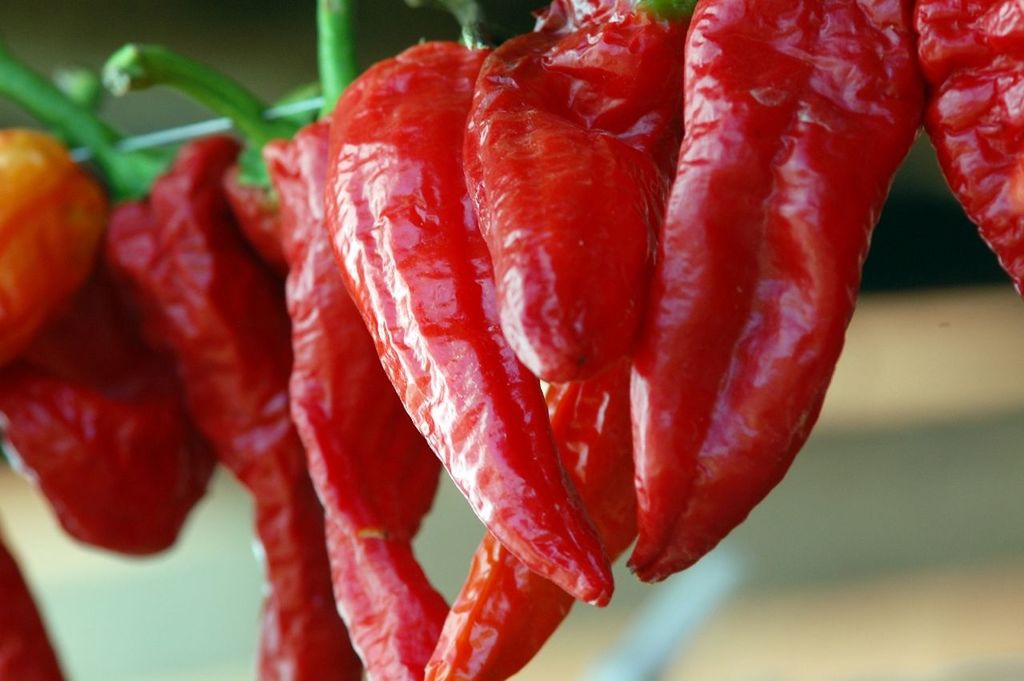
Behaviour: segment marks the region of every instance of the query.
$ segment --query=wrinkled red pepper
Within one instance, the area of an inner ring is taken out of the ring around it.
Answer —
[[[915,15],[920,63],[931,87],[925,124],[950,187],[1013,281],[1019,293],[1024,296],[1024,110],[1020,103],[1024,85],[1024,7],[1008,0],[918,0]]]
[[[154,183],[149,201],[122,205],[111,224],[107,254],[141,301],[148,334],[173,352],[184,381],[190,413],[220,459],[252,493],[256,507],[256,531],[263,548],[269,589],[264,609],[259,666],[260,680],[359,679],[360,667],[335,608],[324,541],[323,513],[306,472],[304,453],[290,419],[287,389],[291,365],[288,319],[278,280],[251,257],[231,216],[222,188],[223,175],[239,153],[236,143],[217,136],[184,146],[171,170]]]
[[[331,123],[331,154],[326,205],[327,223],[347,286],[376,342],[385,369],[413,419],[479,517],[493,534],[528,566],[586,602],[606,603],[612,592],[611,572],[599,541],[566,480],[557,457],[539,384],[516,358],[501,334],[491,265],[467,195],[460,152],[475,79],[485,55],[450,43],[429,43],[415,47],[370,69],[343,93]]]
[[[240,177],[241,172],[238,165],[233,165],[227,172],[223,181],[224,191],[240,229],[249,243],[264,262],[276,272],[283,276],[287,274],[288,268],[281,247],[282,231],[279,202],[276,196],[265,187],[255,184],[246,184]]]
[[[12,555],[0,539],[0,622],[0,678],[4,681],[63,681],[64,677],[40,615],[27,585]]]
[[[853,309],[869,239],[896,170],[915,137],[922,115],[922,85],[914,54],[908,0],[839,0],[827,3],[786,0],[706,0],[698,5],[687,40],[684,109],[686,131],[659,251],[642,342],[636,355],[632,389],[640,537],[630,563],[642,580],[658,580],[692,564],[730,532],[781,479],[814,425],[840,352]]]
[[[144,344],[137,321],[101,265],[86,284],[66,314],[49,325],[27,350],[22,361],[0,372],[0,412],[6,419],[5,433],[17,463],[49,501],[64,529],[79,541],[122,553],[143,555],[162,551],[174,543],[188,514],[204,493],[215,460],[188,420],[172,363]]]
[[[440,470],[438,460],[410,420],[380,364],[375,346],[341,279],[324,226],[324,193],[328,162],[329,124],[321,121],[305,128],[290,142],[273,142],[263,149],[270,175],[280,200],[283,244],[290,270],[287,287],[294,357],[290,388],[292,415],[306,449],[311,475],[325,509],[329,552],[338,606],[371,679],[419,680],[437,641],[448,607],[415,560],[410,542],[434,499]]]
[[[488,56],[478,79],[466,137],[466,175],[493,261],[504,333],[520,359],[540,378],[557,383],[590,377],[629,352],[636,337],[648,287],[655,232],[661,221],[681,131],[680,111],[685,21],[664,22],[619,0],[580,4],[559,0],[541,18],[538,31],[511,39]]]
[[[488,533],[475,554],[470,573],[445,622],[445,627],[424,680],[473,679],[480,681],[499,681],[511,677],[530,661],[569,613],[574,600],[551,582],[531,572]],[[618,366],[586,382],[552,386],[547,399],[554,432],[564,464],[591,515],[612,559],[624,552],[636,537],[636,511],[632,477],[633,470],[629,393],[630,365],[621,361]]]

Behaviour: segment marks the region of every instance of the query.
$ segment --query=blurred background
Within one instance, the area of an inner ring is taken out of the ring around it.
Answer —
[[[655,587],[643,586],[620,570],[616,600],[606,612],[580,606],[521,679],[639,679],[639,660],[658,651],[636,646],[690,625],[693,634],[670,644],[663,679],[713,681],[1024,680],[1024,306],[946,188],[926,140],[920,140],[897,179],[866,266],[863,295],[820,425],[785,481],[734,535],[692,573]],[[175,550],[152,561],[125,560],[78,546],[64,538],[30,484],[0,468],[0,518],[39,595],[71,679],[78,681],[230,681],[251,679],[261,574],[253,555],[249,501],[229,476],[220,473]],[[97,67],[125,41],[164,43],[226,71],[269,100],[316,78],[314,2],[156,0],[1,0],[0,31],[15,53],[45,73],[67,65]],[[442,592],[455,596],[482,530],[449,485],[445,487],[418,543],[419,554]],[[364,67],[422,39],[457,38],[457,25],[441,12],[407,9],[401,0],[369,0],[359,3],[357,33]],[[155,90],[106,103],[107,119],[126,133],[146,132],[205,119],[205,113],[171,92]],[[538,1],[496,0],[484,3],[492,20],[514,32],[529,30]],[[31,122],[0,100],[0,128]],[[634,671],[607,676],[623,655],[637,662]],[[650,605],[669,602],[669,612],[652,611]]]

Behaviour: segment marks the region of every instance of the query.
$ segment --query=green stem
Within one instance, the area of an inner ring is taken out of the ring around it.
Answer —
[[[693,13],[698,0],[640,0],[639,6],[645,9],[660,18],[671,20],[678,20],[690,17]]]
[[[407,5],[416,8],[431,6],[446,10],[456,19],[462,30],[462,43],[472,49],[487,47],[490,43],[487,24],[482,8],[477,0],[406,0]]]
[[[84,146],[94,154],[97,163],[105,175],[114,198],[118,200],[142,197],[146,194],[153,180],[166,169],[165,160],[145,154],[121,154],[114,147],[121,136],[87,109],[66,96],[52,83],[16,60],[0,40],[0,95],[7,97],[24,108],[49,127],[57,131],[72,144]]]
[[[52,80],[67,97],[88,110],[94,112],[99,110],[103,102],[105,91],[98,75],[93,70],[77,67],[59,68],[55,73]]]
[[[358,67],[355,50],[355,42],[352,22],[354,11],[354,0],[317,0],[318,50],[319,73],[324,101],[321,117],[326,117],[331,113],[338,99],[344,90],[358,75]]]
[[[132,90],[164,85],[180,90],[213,111],[231,119],[252,145],[261,147],[272,139],[291,137],[297,130],[287,121],[268,121],[264,116],[265,106],[259,99],[235,81],[209,67],[161,46],[128,44],[117,51],[107,62],[103,70],[104,83],[113,94],[120,96]]]

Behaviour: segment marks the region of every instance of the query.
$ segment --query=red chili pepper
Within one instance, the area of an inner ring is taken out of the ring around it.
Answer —
[[[1024,13],[1018,3],[1005,0],[918,0],[915,16],[920,62],[931,88],[925,123],[949,186],[1013,280],[1018,292],[1024,296],[1024,125],[1019,94],[1024,86]]]
[[[612,576],[602,549],[559,465],[539,384],[519,362],[501,335],[491,266],[467,196],[460,151],[474,83],[485,54],[450,43],[426,43],[373,67],[344,92],[332,120],[326,220],[350,292],[374,338],[384,367],[414,421],[483,522],[522,562],[579,598],[592,603],[606,603],[612,592]]]
[[[478,681],[497,681],[509,678],[529,662],[569,613],[574,600],[551,582],[532,573],[488,533],[475,554],[470,573],[446,620],[444,631],[428,668],[425,681],[440,681],[444,679],[474,679]],[[610,556],[614,558],[626,550],[636,536],[636,511],[633,485],[632,444],[629,405],[629,363],[624,362],[590,381],[551,387],[547,398],[553,428],[565,467],[579,490]]]
[[[914,57],[908,1],[706,0],[698,5],[687,40],[684,113],[687,128],[657,259],[657,267],[642,340],[635,361],[632,391],[640,536],[630,563],[642,580],[659,580],[695,562],[734,528],[781,479],[814,425],[840,352],[854,304],[870,236],[896,170],[915,137],[922,114],[922,85]]]
[[[0,678],[4,681],[62,681],[64,677],[36,605],[12,555],[0,540],[0,633]]]
[[[208,449],[187,420],[172,364],[143,344],[136,324],[102,267],[95,272],[66,315],[49,325],[27,350],[24,360],[0,372],[0,412],[6,420],[5,431],[17,464],[47,497],[65,531],[80,541],[122,553],[143,555],[162,551],[173,544],[187,515],[204,493],[214,464]]]
[[[630,351],[636,337],[648,287],[655,229],[660,225],[681,129],[679,116],[683,67],[682,50],[686,22],[663,22],[618,0],[590,3],[558,1],[540,21],[541,31],[516,37],[495,50],[485,62],[478,80],[466,140],[466,175],[494,264],[503,331],[519,357],[539,377],[557,383],[590,377]]]
[[[264,156],[281,204],[284,247],[290,269],[286,295],[292,322],[292,345],[295,356],[290,385],[292,413],[306,450],[313,481],[325,506],[329,551],[338,606],[371,679],[421,679],[449,608],[441,595],[433,589],[412,553],[411,540],[434,499],[440,470],[439,462],[410,420],[380,364],[373,341],[340,276],[324,226],[324,193],[328,162],[329,125],[323,121],[304,128],[291,142],[273,142],[265,147]]]
[[[263,261],[275,271],[284,276],[288,271],[281,245],[281,220],[278,199],[262,185],[247,184],[240,180],[240,166],[234,165],[227,172],[224,179],[224,191],[239,226],[247,241],[255,250]]]
[[[155,182],[149,202],[124,204],[111,222],[108,254],[121,275],[130,281],[142,305],[149,334],[173,353],[184,381],[191,415],[222,461],[252,492],[256,506],[256,531],[264,550],[269,591],[264,614],[259,666],[261,679],[359,679],[361,670],[335,608],[324,541],[323,514],[305,469],[305,456],[290,420],[287,388],[291,365],[288,318],[277,280],[252,259],[231,217],[222,188],[222,177],[239,152],[236,143],[224,138],[209,138],[184,147],[171,170]]]

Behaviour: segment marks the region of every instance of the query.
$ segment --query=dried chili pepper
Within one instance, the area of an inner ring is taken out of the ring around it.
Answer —
[[[934,145],[947,182],[1011,278],[1019,293],[1024,296],[1024,127],[1019,94],[1024,83],[1024,13],[1018,3],[1005,0],[921,0],[916,4],[915,17],[920,62],[931,88],[924,125]]]
[[[660,225],[682,126],[679,117],[683,65],[682,50],[686,21],[663,21],[620,0],[580,3],[557,0],[541,18],[538,31],[514,38],[495,50],[485,61],[477,83],[465,146],[467,179],[494,264],[503,330],[520,359],[538,376],[553,383],[578,380],[593,375],[627,353],[635,341],[648,286],[655,229]]]
[[[565,618],[574,601],[551,582],[532,573],[492,536],[486,536],[475,554],[470,573],[445,622],[445,628],[427,670],[426,681],[449,679],[471,679],[493,681],[509,678],[529,662]],[[619,365],[586,382],[552,386],[547,399],[553,428],[562,459],[590,514],[612,559],[623,553],[636,537],[636,514],[633,476],[629,389],[630,365],[620,360]]]
[[[248,242],[256,251],[264,262],[281,275],[287,275],[287,267],[281,245],[280,208],[278,198],[260,185],[247,183],[242,180],[240,168],[236,165],[228,169],[223,182],[225,194],[240,228]]]
[[[229,212],[220,181],[238,154],[237,144],[225,138],[210,138],[183,147],[172,170],[155,182],[149,202],[122,205],[111,223],[108,256],[139,297],[150,337],[164,344],[174,355],[185,384],[190,413],[222,462],[251,490],[256,506],[256,531],[263,548],[269,587],[263,621],[259,667],[261,679],[359,679],[360,669],[334,605],[324,541],[323,513],[305,470],[304,454],[290,419],[287,389],[291,363],[288,320],[278,281],[251,258]]]
[[[4,681],[62,681],[64,677],[44,625],[29,589],[12,555],[0,539],[0,632],[0,678]]]
[[[260,157],[262,147],[273,138],[289,139],[301,126],[291,119],[267,120],[263,115],[266,107],[260,100],[238,83],[208,66],[160,45],[128,44],[116,51],[108,60],[103,69],[103,80],[113,94],[121,96],[131,91],[162,85],[172,87],[216,112],[229,117],[246,137],[248,146],[224,175],[223,188],[242,233],[263,260],[282,276],[288,273],[281,248],[280,211]]]
[[[54,139],[41,133],[25,130],[2,130],[0,134],[0,366],[9,362],[26,348],[45,323],[58,313],[90,274],[107,219],[106,200],[100,187],[73,163],[65,149]]]
[[[109,281],[104,262],[92,269],[93,253],[105,226],[105,205],[98,191],[77,186],[85,177],[71,181],[84,229],[75,236],[63,234],[59,249],[84,252],[66,272],[32,257],[16,265],[30,265],[56,282],[93,273],[79,294],[37,334],[17,364],[4,371],[0,380],[0,410],[6,414],[6,433],[23,468],[46,495],[64,528],[80,540],[119,552],[143,555],[161,550],[173,543],[189,510],[203,494],[212,468],[212,457],[185,417],[172,364],[141,341],[138,323],[122,293]],[[55,128],[65,139],[91,148],[115,198],[139,195],[164,165],[161,156],[144,153],[120,154],[113,145],[119,136],[90,111],[61,93],[54,85],[15,59],[0,42],[0,95],[6,95]],[[0,191],[13,191],[23,200],[55,180],[66,182],[71,161],[63,151],[55,178],[19,171]],[[24,209],[16,216],[15,229],[31,232],[32,218]],[[53,160],[54,151],[43,148],[37,161]],[[54,239],[52,234],[43,234],[38,244]],[[3,271],[19,273],[18,266]],[[38,208],[47,216],[46,204]]]
[[[0,371],[0,411],[5,421],[4,431],[17,465],[47,497],[65,531],[82,542],[122,553],[141,555],[159,552],[173,545],[188,514],[204,493],[213,468],[213,457],[186,417],[173,364],[144,345],[136,322],[102,267],[94,273],[67,313],[43,330],[19,362]]]
[[[612,577],[603,550],[560,468],[539,384],[519,362],[501,335],[491,266],[467,197],[460,152],[474,82],[485,55],[451,43],[426,43],[368,69],[341,97],[331,123],[331,156],[326,203],[327,223],[346,283],[371,332],[384,367],[414,421],[483,522],[523,563],[586,602],[605,603],[611,595]]]
[[[658,580],[693,563],[725,536],[779,482],[813,426],[836,363],[853,308],[869,239],[896,169],[914,139],[922,114],[922,83],[915,64],[907,0],[852,1],[708,0],[698,5],[687,40],[684,113],[687,128],[657,259],[658,263],[641,344],[636,354],[632,390],[640,537],[630,563],[642,580]]]
[[[263,151],[281,204],[284,247],[290,269],[287,286],[294,358],[290,388],[292,414],[306,450],[314,483],[325,506],[328,543],[338,606],[371,679],[421,679],[449,606],[432,587],[414,557],[410,543],[433,500],[440,470],[439,463],[409,418],[381,366],[375,346],[339,274],[324,226],[323,200],[328,160],[329,125],[324,121],[304,128],[291,142],[271,142]]]

